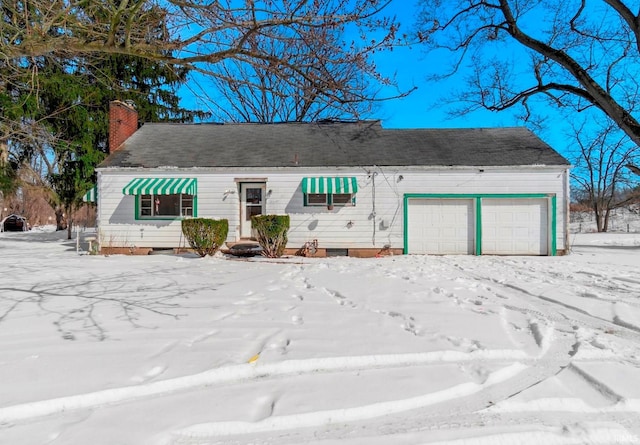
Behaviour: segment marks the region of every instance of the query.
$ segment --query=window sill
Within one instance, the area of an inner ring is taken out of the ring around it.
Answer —
[[[163,221],[178,220],[182,220],[188,218],[193,218],[190,216],[169,216],[149,217],[137,216],[135,219],[138,221]]]

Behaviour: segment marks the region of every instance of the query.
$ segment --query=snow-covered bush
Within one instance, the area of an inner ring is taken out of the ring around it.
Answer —
[[[224,219],[218,220],[204,218],[182,219],[182,231],[190,246],[202,257],[209,255],[214,255],[219,249],[225,241],[228,233],[228,220]]]
[[[288,240],[287,233],[290,226],[290,219],[289,215],[257,215],[252,217],[252,227],[256,233],[256,238],[259,244],[262,248],[262,255],[271,258],[280,257],[284,252]]]

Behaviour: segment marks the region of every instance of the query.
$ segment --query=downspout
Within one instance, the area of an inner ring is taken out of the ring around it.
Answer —
[[[376,195],[375,178],[378,173],[373,171],[371,175],[372,179],[372,210],[371,217],[373,226],[373,230],[372,241],[374,248],[376,245]]]
[[[102,173],[98,169],[97,173],[95,189],[96,188],[95,200],[96,206],[96,237],[97,251],[100,252],[102,247],[101,242],[101,223],[100,225],[101,217],[101,207],[99,201],[102,189],[101,185],[102,179]]]

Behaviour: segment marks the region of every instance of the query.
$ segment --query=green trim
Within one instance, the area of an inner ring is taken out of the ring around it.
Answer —
[[[475,229],[476,235],[474,240],[475,246],[475,255],[478,256],[482,255],[482,242],[481,244],[482,236],[482,197],[476,197],[475,202],[475,212],[476,216],[475,225]]]
[[[557,256],[557,196],[554,194],[551,198],[551,249],[550,256]]]
[[[413,198],[449,198],[453,199],[458,198],[547,198],[555,196],[555,194],[543,193],[525,193],[503,194],[428,194],[410,193],[403,196]]]
[[[551,216],[549,223],[550,240],[548,240],[548,256],[557,256],[557,198],[556,194],[550,193],[518,193],[510,194],[506,193],[496,194],[431,194],[409,193],[404,195],[403,205],[404,225],[404,232],[403,236],[404,254],[408,254],[409,247],[408,232],[408,205],[410,199],[422,199],[426,198],[439,199],[475,199],[475,229],[476,233],[475,242],[475,255],[482,255],[482,198],[493,199],[497,198],[512,199],[538,199],[545,198],[549,200]]]
[[[197,195],[193,195],[193,216],[184,216],[180,215],[172,216],[159,216],[161,217],[152,216],[142,217],[140,214],[140,200],[141,195],[136,195],[134,200],[135,206],[135,212],[134,216],[136,221],[172,221],[198,217],[197,204]]]
[[[403,254],[406,255],[408,254],[408,204],[410,197],[407,193],[406,195],[405,193],[403,201],[403,222],[404,220],[403,226],[404,230],[403,231]]]

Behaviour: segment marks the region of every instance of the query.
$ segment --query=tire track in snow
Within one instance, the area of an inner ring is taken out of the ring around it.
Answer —
[[[498,400],[506,399],[554,375],[567,365],[572,342],[555,342],[553,326],[546,329],[539,327],[537,332],[540,351],[537,356],[529,356],[528,366],[518,361],[491,374],[481,383],[467,382],[432,393],[396,401],[382,402],[351,408],[329,410],[266,418],[258,422],[232,421],[197,424],[174,432],[172,443],[208,443],[218,437],[249,434],[288,432],[321,426],[325,429],[346,424],[361,423],[375,419],[384,418],[384,428],[389,428],[397,418],[410,425],[408,429],[418,429],[431,422],[430,416],[435,420],[446,418],[457,418],[458,414],[465,414],[485,408]],[[491,350],[478,350],[471,353],[457,353],[463,356],[482,355],[493,355]],[[314,431],[314,440],[323,439],[323,432]],[[525,354],[523,350],[516,355]]]
[[[502,445],[506,444],[531,445],[543,444],[548,445],[634,445],[638,444],[639,438],[622,428],[613,426],[603,426],[599,425],[576,431],[571,431],[563,428],[558,431],[519,431],[515,433],[509,433],[491,434],[480,437],[433,442],[427,443],[431,445]]]
[[[488,280],[457,264],[447,264],[447,258],[443,258],[439,265],[453,269],[475,282],[490,285],[492,289],[487,288],[491,301],[507,310],[519,312],[536,320],[537,326],[532,329],[531,320],[529,327],[538,346],[547,350],[547,354],[535,363],[525,372],[491,389],[491,395],[486,391],[446,404],[438,405],[436,409],[422,410],[413,415],[411,419],[387,419],[395,428],[401,430],[421,430],[426,425],[438,425],[444,429],[456,430],[470,426],[474,423],[500,425],[500,413],[534,413],[566,409],[566,400],[547,400],[548,409],[537,410],[525,405],[512,404],[510,399],[521,392],[572,366],[573,357],[581,345],[576,332],[583,327],[596,332],[602,330],[625,340],[640,341],[640,337],[635,329],[610,330],[617,325],[616,321],[602,319],[557,301],[508,282]],[[594,408],[584,404],[584,409],[577,409],[576,415],[594,416],[637,429],[637,417],[640,412],[640,400],[622,400],[607,409]],[[559,338],[553,341],[546,335],[540,335],[540,321],[543,326],[554,325]],[[601,382],[590,382],[597,391]],[[491,402],[481,407],[483,397]],[[496,406],[512,408],[503,410],[490,408]],[[561,282],[560,289],[565,285],[570,287],[570,283]],[[640,443],[627,441],[622,443]]]
[[[604,330],[614,328],[623,328],[614,334],[622,338],[640,343],[640,330],[637,326],[630,327],[619,321],[606,319],[590,313],[583,309],[561,301],[543,294],[546,292],[532,292],[519,285],[513,284],[505,280],[489,280],[457,264],[447,264],[444,257],[442,264],[465,275],[471,280],[500,288],[505,294],[498,294],[495,289],[491,292],[496,296],[495,303],[503,306],[510,310],[532,315],[565,326],[567,331],[574,330],[575,326],[579,326],[597,330]],[[554,287],[559,288],[559,292],[563,292],[563,287],[572,285],[570,278],[564,278],[560,283],[553,283]],[[539,271],[529,270],[527,274],[549,273],[545,270]],[[525,273],[514,268],[513,265],[508,265],[519,274],[524,276]],[[508,303],[502,301],[505,297],[512,300]],[[540,304],[534,304],[536,299]],[[515,281],[517,277],[510,277]]]
[[[382,402],[351,408],[338,409],[283,416],[273,416],[257,422],[234,421],[226,422],[214,422],[195,425],[171,433],[177,438],[206,439],[214,437],[269,432],[302,428],[365,420],[396,414],[441,403],[448,400],[468,396],[509,379],[526,369],[526,365],[516,362],[490,374],[485,382],[481,384],[470,382],[463,383],[450,388],[423,395],[401,400]]]
[[[569,334],[558,331],[554,319],[560,320],[564,326],[567,322],[566,318],[549,316],[549,314],[528,308],[525,310],[516,307],[508,309],[519,311],[531,316],[528,327],[538,348],[538,352],[527,370],[499,383],[468,394],[459,394],[435,404],[426,403],[419,407],[412,408],[410,412],[395,413],[391,412],[384,414],[384,420],[372,425],[367,423],[368,417],[364,406],[361,418],[349,418],[343,417],[336,419],[334,424],[344,423],[365,425],[369,428],[395,428],[392,426],[402,424],[401,429],[421,429],[426,424],[438,423],[442,424],[480,410],[513,396],[557,374],[570,364],[575,342],[575,337],[571,329],[565,329]],[[287,435],[304,436],[304,432],[296,429],[312,426],[314,412],[303,419],[306,423],[298,422],[298,417],[291,416],[283,418],[272,424],[265,421],[260,428],[264,428],[263,432],[288,430]],[[231,422],[217,425],[213,429],[219,428],[222,432],[228,427],[237,431],[246,430],[244,423]],[[326,434],[331,438],[331,433],[315,431],[314,440]],[[481,279],[471,274],[467,274],[473,283],[482,283]],[[458,273],[464,270],[443,262],[445,268],[454,268]],[[202,426],[202,439],[206,440],[206,426]],[[504,300],[496,301],[504,307]],[[495,282],[484,283],[493,287]],[[325,290],[329,295],[334,296],[333,292]],[[326,412],[316,413],[320,417]],[[242,433],[228,433],[224,434],[240,434]],[[194,443],[200,443],[196,438]],[[487,291],[494,293],[487,287]],[[517,289],[509,289],[517,292]],[[211,437],[217,435],[212,433]],[[288,421],[289,426],[285,427]]]
[[[472,352],[444,351],[402,354],[320,358],[301,360],[290,360],[281,362],[244,364],[214,369],[197,374],[138,385],[117,388],[70,396],[9,406],[0,408],[0,425],[12,422],[56,414],[71,410],[77,410],[121,403],[200,387],[236,383],[259,379],[326,372],[337,372],[398,367],[415,366],[427,364],[448,362],[452,363],[481,360],[506,360],[527,361],[535,358],[520,350],[480,350]]]

